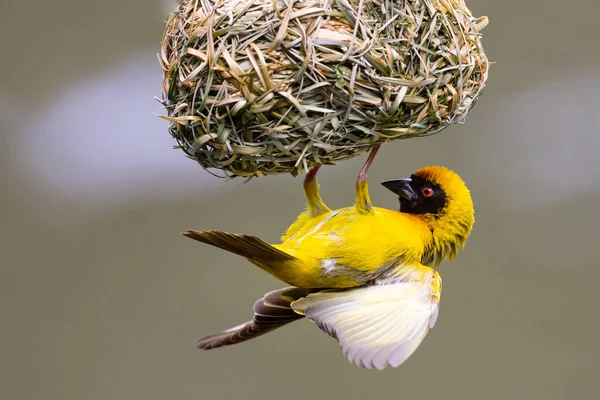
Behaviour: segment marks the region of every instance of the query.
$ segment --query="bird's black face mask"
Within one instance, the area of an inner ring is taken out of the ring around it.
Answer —
[[[405,179],[390,180],[382,183],[382,185],[399,196],[400,208],[401,212],[416,214],[439,214],[446,204],[446,195],[439,185],[412,174],[411,178]]]

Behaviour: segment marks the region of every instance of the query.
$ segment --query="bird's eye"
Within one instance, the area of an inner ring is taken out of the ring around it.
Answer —
[[[426,187],[422,189],[422,195],[427,198],[433,196],[434,192],[431,188],[427,187]]]

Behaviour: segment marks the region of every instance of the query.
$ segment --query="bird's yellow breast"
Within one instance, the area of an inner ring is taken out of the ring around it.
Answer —
[[[425,248],[431,239],[431,234],[425,223],[416,216],[376,207],[371,214],[359,214],[354,206],[327,212],[313,217],[303,214],[290,227],[282,239],[282,243],[274,246],[299,260],[288,267],[287,276],[282,276],[286,282],[303,287],[349,287],[363,284],[365,277],[395,263],[419,264]]]

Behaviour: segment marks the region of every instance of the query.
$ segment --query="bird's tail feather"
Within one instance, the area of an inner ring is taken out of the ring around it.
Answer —
[[[270,261],[283,262],[296,260],[293,256],[280,250],[265,242],[261,239],[253,236],[210,230],[199,231],[193,230],[185,230],[182,234],[198,241],[223,249],[252,260],[263,261]]]
[[[290,307],[290,303],[306,296],[316,290],[305,289],[294,287],[290,287],[270,292],[254,303],[254,315],[253,320],[229,329],[221,333],[200,338],[197,343],[200,349],[206,350],[239,343],[255,338],[296,320],[303,318],[304,316],[297,313]]]

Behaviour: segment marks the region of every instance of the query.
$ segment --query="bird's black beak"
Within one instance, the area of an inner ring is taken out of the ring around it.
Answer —
[[[391,180],[383,182],[382,181],[382,185],[399,196],[399,197],[410,201],[415,200],[417,196],[414,191],[410,185],[412,179],[406,178],[408,179],[403,179]]]

